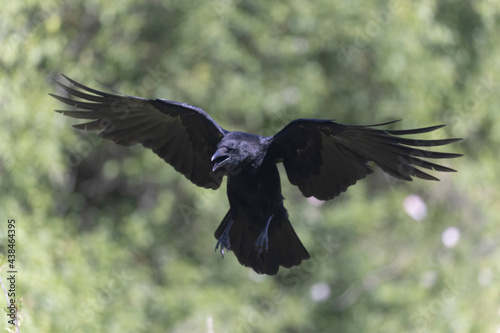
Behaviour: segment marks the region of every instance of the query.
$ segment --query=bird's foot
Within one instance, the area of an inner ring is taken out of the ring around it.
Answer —
[[[273,216],[274,215],[271,215],[268,220],[265,227],[262,231],[260,235],[259,235],[255,244],[255,248],[258,254],[261,254],[264,250],[265,248],[265,252],[268,252],[268,240],[269,242],[268,235],[268,229]]]
[[[226,228],[222,234],[218,239],[217,243],[216,244],[215,251],[220,247],[220,252],[223,259],[224,257],[224,248],[225,248],[229,251],[231,247],[230,245],[229,232],[233,222],[232,218]]]
[[[268,238],[267,231],[263,231],[259,236],[257,239],[255,246],[255,248],[258,254],[261,254],[264,250],[264,248],[266,253],[268,250]]]
[[[223,259],[224,257],[224,248],[225,248],[230,251],[230,247],[229,236],[227,232],[224,232],[219,238],[216,244],[215,250],[217,250],[219,247],[220,245],[220,252]]]

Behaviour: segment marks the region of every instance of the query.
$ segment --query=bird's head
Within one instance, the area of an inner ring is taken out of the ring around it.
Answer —
[[[233,175],[245,170],[253,173],[261,165],[267,151],[267,143],[264,138],[256,135],[238,132],[231,132],[224,137],[217,146],[217,149],[211,159],[213,163],[213,170],[214,172],[222,170],[229,175]]]

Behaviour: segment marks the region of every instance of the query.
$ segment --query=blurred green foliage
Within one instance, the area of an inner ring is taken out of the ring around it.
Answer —
[[[495,1],[274,1],[211,0],[207,1],[27,1],[3,2],[0,17],[0,221],[1,276],[5,283],[6,220],[17,220],[18,301],[21,305],[21,332],[480,332],[492,332],[500,330],[500,206],[498,160],[500,137],[500,4]],[[214,249],[213,232],[229,207],[224,190],[213,191],[197,188],[151,152],[139,147],[125,148],[100,140],[95,133],[83,133],[70,128],[75,122],[51,111],[63,107],[46,94],[59,91],[53,81],[61,73],[100,90],[99,82],[129,95],[166,98],[200,106],[225,128],[270,136],[296,117],[328,118],[347,123],[364,124],[404,118],[391,128],[407,128],[445,123],[449,126],[426,137],[464,137],[465,141],[443,149],[466,154],[464,158],[444,162],[460,172],[438,176],[442,182],[402,183],[377,172],[335,200],[322,204],[304,198],[281,174],[291,220],[312,257],[297,268],[281,270],[275,277],[259,276],[239,265],[231,253],[223,261]],[[406,213],[403,204],[414,193],[426,203],[427,215],[418,222]]]

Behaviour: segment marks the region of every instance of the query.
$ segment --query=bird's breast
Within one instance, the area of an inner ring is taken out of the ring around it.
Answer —
[[[282,202],[280,179],[278,171],[274,164],[274,168],[270,167],[254,174],[241,174],[228,177],[227,192],[230,203],[241,203],[255,205],[265,202]]]

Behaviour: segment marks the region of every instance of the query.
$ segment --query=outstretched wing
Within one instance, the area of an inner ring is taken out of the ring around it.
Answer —
[[[150,149],[195,184],[202,187],[215,189],[220,186],[222,179],[222,174],[212,172],[211,156],[215,153],[217,144],[227,132],[223,129],[201,109],[187,104],[159,99],[146,99],[124,95],[117,95],[103,92],[89,88],[64,76],[74,87],[57,82],[70,96],[70,98],[49,94],[72,108],[69,110],[57,110],[55,111],[74,118],[93,120],[82,124],[74,125],[75,128],[87,130],[101,130],[100,137],[111,140],[118,144],[127,146],[139,143]]]
[[[445,172],[452,172],[456,170],[424,160],[431,159],[453,158],[463,155],[457,154],[428,151],[419,147],[441,146],[455,142],[462,139],[424,140],[402,138],[401,135],[427,133],[443,127],[443,125],[407,130],[381,130],[373,127],[390,124],[394,122],[362,126],[340,124],[327,120],[305,119],[298,119],[293,121],[272,137],[270,151],[275,157],[277,162],[283,162],[290,182],[298,187],[306,197],[313,196],[322,200],[330,200],[373,171],[367,164],[370,160],[382,168],[387,173],[397,178],[411,181],[413,177],[430,180],[439,180],[416,167]]]

